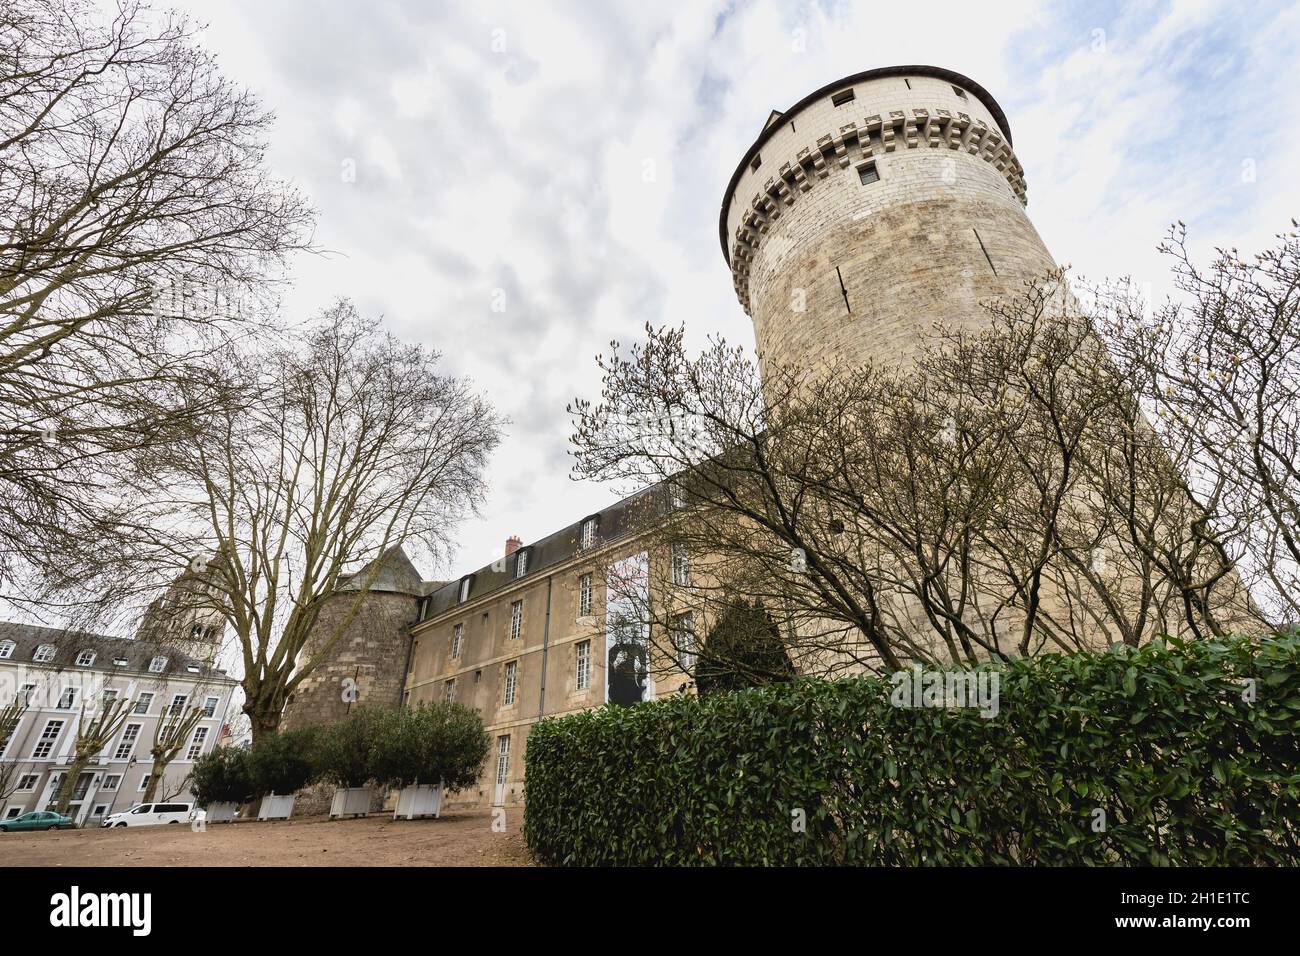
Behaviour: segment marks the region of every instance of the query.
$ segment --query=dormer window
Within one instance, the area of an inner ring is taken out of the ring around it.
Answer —
[[[164,671],[169,659],[165,656],[156,656],[151,659],[148,670],[152,673],[160,673]]]
[[[92,650],[87,649],[80,652],[76,660],[77,666],[90,666],[94,664],[96,657],[96,653]]]
[[[200,671],[200,667],[197,665],[190,664],[192,665],[187,665],[187,672],[194,674],[198,674]]]
[[[463,603],[467,601],[469,597],[473,576],[467,576],[461,579],[458,592],[457,603]]]
[[[12,657],[13,652],[16,646],[15,642],[7,640],[0,642],[0,660],[8,659]]]
[[[129,662],[126,657],[115,657],[113,662],[115,666],[122,667],[127,666]]]
[[[528,565],[529,549],[524,549],[520,548],[515,556],[515,571],[514,576],[516,579],[521,578],[527,573]]]
[[[595,544],[596,534],[598,527],[598,516],[592,516],[585,519],[582,523],[580,533],[580,549],[585,550],[590,548]]]
[[[55,656],[55,646],[51,644],[42,644],[37,647],[33,655],[33,661],[39,663],[44,663],[52,661]]]

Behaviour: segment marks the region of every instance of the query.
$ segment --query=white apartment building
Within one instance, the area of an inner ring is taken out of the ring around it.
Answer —
[[[54,809],[62,781],[72,762],[80,720],[91,720],[105,700],[121,697],[134,702],[129,716],[108,744],[78,776],[69,813],[78,824],[90,825],[143,799],[153,764],[150,750],[159,721],[172,709],[179,713],[189,706],[200,706],[204,712],[185,745],[165,770],[154,800],[191,801],[186,780],[196,759],[217,746],[237,682],[212,664],[217,628],[195,629],[192,642],[157,643],[140,639],[123,639],[13,623],[0,623],[0,707],[25,699],[27,705],[9,739],[0,741],[0,764],[10,764],[9,784],[0,793],[0,817],[10,818],[30,810]]]

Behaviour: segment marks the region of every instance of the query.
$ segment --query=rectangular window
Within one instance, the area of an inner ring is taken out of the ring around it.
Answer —
[[[517,552],[515,566],[515,579],[521,578],[527,573],[528,563],[528,549],[521,549]]]
[[[685,544],[679,542],[672,545],[672,576],[674,584],[682,586],[688,585],[690,580],[690,565],[689,550]]]
[[[107,809],[107,805],[95,805],[92,816],[101,817],[105,814]]]
[[[833,106],[837,107],[842,106],[855,100],[855,94],[853,89],[849,89],[833,95],[832,100]]]
[[[109,707],[117,700],[120,695],[120,690],[112,688],[107,688],[102,691],[102,702],[105,707]]]
[[[460,657],[463,637],[463,624],[454,624],[451,647],[451,659],[457,659]]]
[[[195,731],[188,750],[186,759],[192,761],[197,760],[202,753],[204,744],[208,734],[208,727],[199,727]]]
[[[115,774],[106,776],[102,785],[101,789],[105,791],[116,791],[121,783],[121,775]]]
[[[153,693],[141,693],[138,698],[133,712],[138,715],[143,715],[147,714],[151,706],[154,695]]]
[[[503,786],[507,781],[508,775],[510,740],[509,735],[503,735],[498,738],[498,755],[496,781],[498,786]]]
[[[756,154],[750,164],[751,171],[757,171],[761,165],[761,154]]]
[[[130,723],[124,729],[118,746],[114,754],[114,760],[126,760],[131,757],[142,726],[138,723]]]
[[[579,617],[586,617],[592,615],[592,573],[587,573],[580,576],[579,583]]]
[[[576,686],[578,690],[587,690],[590,685],[590,662],[591,643],[589,639],[578,643],[576,647]]]
[[[47,644],[38,646],[33,656],[33,662],[44,663],[49,662],[54,659],[56,649],[54,645]]]
[[[461,580],[458,593],[458,603],[463,603],[468,600],[472,580],[469,576]]]
[[[595,544],[598,519],[593,516],[584,520],[581,527],[580,538],[580,548],[584,550],[591,548]]]
[[[17,790],[20,791],[29,792],[35,789],[38,779],[38,774],[23,774],[18,781]]]
[[[167,665],[168,658],[164,656],[157,656],[152,658],[148,668],[151,673],[160,673],[164,671]]]
[[[219,702],[219,698],[214,696],[210,696],[205,698],[203,709],[203,714],[205,718],[211,718],[215,716],[215,711]]]
[[[688,670],[693,666],[695,657],[696,643],[693,612],[687,612],[678,616],[675,623],[675,638],[674,643],[680,665],[683,670]]]
[[[58,709],[72,709],[76,699],[76,688],[70,687],[64,689],[59,700],[58,705]]]
[[[504,706],[513,706],[516,698],[517,666],[517,662],[513,661],[505,664],[504,693]]]
[[[174,715],[180,714],[184,709],[187,699],[187,695],[183,694],[175,695],[169,709],[169,714]]]
[[[13,651],[17,645],[11,641],[0,642],[0,660],[11,658]]]
[[[151,773],[145,773],[142,777],[138,788],[138,792],[144,792],[147,788],[151,777]]]
[[[48,721],[32,751],[31,759],[42,759],[48,757],[60,734],[65,721],[56,719]]]
[[[510,639],[515,640],[520,639],[522,624],[522,609],[523,603],[521,599],[512,603],[512,613],[510,629]]]
[[[444,700],[448,703],[454,703],[456,691],[456,681],[454,677],[445,681]]]
[[[874,162],[869,162],[859,166],[858,169],[861,184],[866,185],[879,181],[878,171]]]

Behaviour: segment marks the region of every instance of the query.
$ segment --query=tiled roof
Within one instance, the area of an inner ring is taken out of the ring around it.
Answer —
[[[43,665],[61,669],[79,667],[75,660],[84,650],[93,650],[96,655],[95,662],[88,669],[137,672],[162,677],[169,675],[231,679],[223,670],[209,666],[174,647],[153,642],[11,622],[0,622],[0,643],[11,641],[16,645],[7,662],[31,664],[37,647],[45,643],[55,646],[55,657]],[[167,657],[167,664],[163,672],[149,672],[150,662],[157,656]],[[127,664],[119,666],[114,663],[116,659],[125,659]],[[189,667],[198,667],[198,673],[190,671]]]

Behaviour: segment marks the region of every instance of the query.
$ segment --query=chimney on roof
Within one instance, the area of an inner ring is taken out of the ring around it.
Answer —
[[[519,549],[522,545],[521,539],[517,536],[513,535],[507,539],[505,546],[505,555],[508,557]]]

